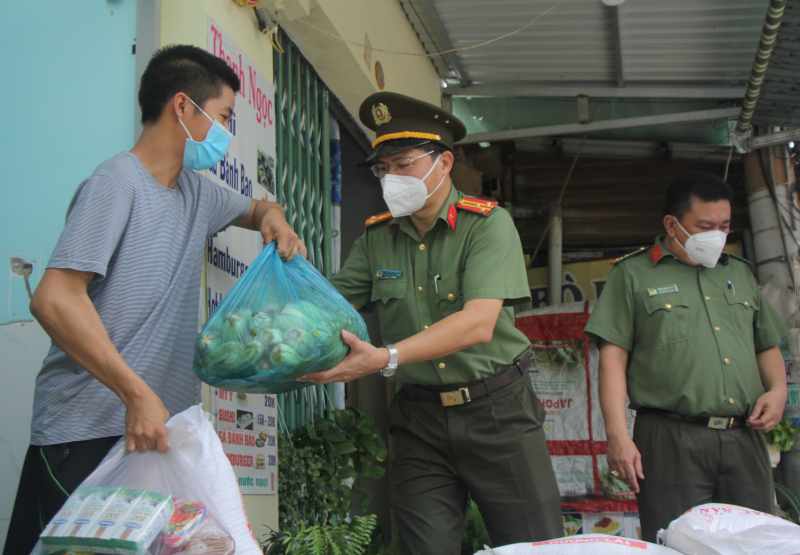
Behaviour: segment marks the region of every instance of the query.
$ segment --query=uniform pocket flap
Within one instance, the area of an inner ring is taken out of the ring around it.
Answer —
[[[685,298],[679,293],[659,295],[651,297],[645,298],[644,305],[648,314],[652,314],[659,310],[671,311],[676,307],[689,307],[689,305]]]
[[[436,286],[437,291],[437,302],[446,301],[452,303],[456,302],[462,295],[463,289],[463,272],[454,276],[452,276],[439,280]]]
[[[387,279],[385,280],[374,280],[371,299],[373,301],[379,301],[386,303],[393,299],[403,299],[406,293],[407,283],[407,279]]]
[[[748,295],[740,293],[739,297],[735,295],[733,290],[729,289],[726,289],[725,292],[726,299],[729,305],[739,305],[744,307],[751,308],[754,310],[759,310],[757,306],[753,303],[753,299]]]

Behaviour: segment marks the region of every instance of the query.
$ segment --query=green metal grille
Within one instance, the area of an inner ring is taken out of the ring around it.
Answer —
[[[329,127],[329,91],[316,72],[284,32],[279,31],[278,39],[285,53],[274,52],[274,72],[276,116],[276,201],[284,206],[287,219],[307,246],[309,261],[328,279],[331,275],[331,195]],[[309,387],[277,396],[282,420],[291,431],[316,417],[328,417],[332,408],[333,385]]]

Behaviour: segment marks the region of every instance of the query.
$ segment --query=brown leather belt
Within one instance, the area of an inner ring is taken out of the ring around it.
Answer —
[[[671,419],[703,426],[714,429],[728,429],[736,427],[742,427],[746,425],[746,418],[739,416],[730,417],[706,416],[689,416],[660,409],[644,408],[637,409],[637,414],[652,414],[666,417]]]
[[[469,383],[464,386],[453,389],[454,385],[444,386],[448,389],[444,391],[439,388],[409,384],[403,384],[401,389],[413,396],[415,400],[421,400],[433,402],[439,402],[446,407],[465,404],[498,390],[512,383],[525,374],[531,363],[531,356],[525,356],[506,369],[489,378]]]

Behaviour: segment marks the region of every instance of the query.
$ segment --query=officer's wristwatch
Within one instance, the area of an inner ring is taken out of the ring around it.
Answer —
[[[394,345],[390,344],[383,347],[389,351],[389,355],[390,355],[388,364],[382,369],[380,371],[381,376],[386,377],[390,377],[394,375],[397,369],[398,365],[397,363],[398,359],[398,352]]]

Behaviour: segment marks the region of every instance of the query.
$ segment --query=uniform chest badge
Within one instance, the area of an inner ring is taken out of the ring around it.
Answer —
[[[376,271],[376,278],[380,280],[386,280],[401,279],[403,271],[401,270],[394,270],[385,269]]]
[[[376,125],[381,125],[389,122],[392,118],[386,105],[382,103],[378,103],[377,106],[372,106],[372,112]]]
[[[650,297],[665,294],[674,293],[678,293],[678,288],[676,284],[671,285],[647,289]]]

